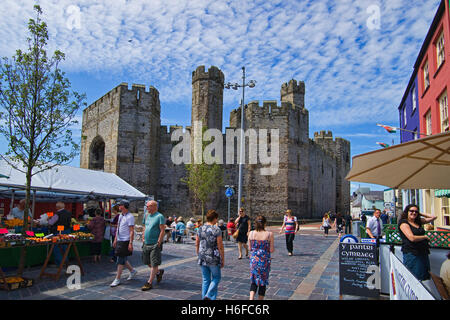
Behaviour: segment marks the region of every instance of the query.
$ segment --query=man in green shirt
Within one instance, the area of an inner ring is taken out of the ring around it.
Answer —
[[[149,266],[151,270],[149,279],[141,289],[142,291],[146,291],[152,289],[152,283],[155,277],[157,278],[157,283],[161,282],[164,271],[163,269],[159,270],[158,266],[161,265],[161,256],[162,246],[165,230],[165,219],[163,215],[157,211],[157,202],[153,200],[146,202],[147,214],[144,215],[143,222],[144,228],[143,233],[144,237],[143,246],[143,251],[142,255],[143,263]]]

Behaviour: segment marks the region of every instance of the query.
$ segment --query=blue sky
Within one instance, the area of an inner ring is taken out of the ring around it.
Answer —
[[[191,91],[191,73],[198,65],[217,66],[224,72],[226,81],[238,82],[241,78],[241,67],[245,65],[248,78],[258,81],[255,88],[246,90],[246,101],[280,100],[281,83],[294,79],[305,81],[306,87],[305,105],[310,114],[310,138],[315,131],[328,130],[350,141],[352,156],[378,149],[376,142],[399,143],[399,134],[389,134],[375,123],[398,125],[398,107],[412,72],[412,68],[440,1],[436,0],[419,1],[399,0],[324,1],[259,0],[255,1],[193,0],[101,0],[97,1],[53,0],[1,0],[0,5],[0,56],[11,57],[17,48],[25,48],[28,19],[33,16],[33,3],[41,4],[50,34],[49,51],[59,49],[67,55],[62,66],[75,91],[87,93],[87,104],[91,103],[122,82],[151,85],[159,90],[162,111],[161,118],[163,125],[190,125]],[[239,105],[240,93],[232,90],[224,90],[224,126],[229,125],[229,113]],[[80,139],[80,127],[74,129],[74,139]],[[4,141],[0,140],[0,153],[5,151]],[[79,166],[79,158],[75,158],[70,165]],[[352,190],[360,184],[352,182]],[[371,186],[382,191],[383,186]]]

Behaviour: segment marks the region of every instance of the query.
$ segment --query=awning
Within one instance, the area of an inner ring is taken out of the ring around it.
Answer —
[[[435,197],[450,197],[450,189],[438,189],[440,190],[435,190]]]
[[[38,192],[43,195],[43,198],[56,199],[63,197],[70,198],[81,198],[85,197],[97,199],[117,199],[119,198],[131,200],[145,200],[147,196],[116,175],[111,173],[61,165],[59,165],[51,169],[35,174],[32,179],[31,190]],[[14,189],[17,195],[20,190],[24,190],[26,186],[26,178],[24,173],[24,169],[20,164],[16,164],[21,171],[20,171],[9,165],[4,159],[0,159],[0,172],[9,172],[9,179],[0,179],[0,188],[1,194],[8,194]]]
[[[390,187],[396,189],[442,189],[450,187],[450,132],[445,132],[420,139],[404,143],[353,157],[352,167],[346,178],[347,180],[381,185]]]

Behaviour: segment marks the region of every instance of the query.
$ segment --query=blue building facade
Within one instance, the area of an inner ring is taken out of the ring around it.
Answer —
[[[400,105],[398,108],[399,112],[400,128],[404,129],[409,131],[400,130],[400,142],[402,143],[417,139],[421,137],[419,134],[420,130],[419,102],[418,95],[418,81],[417,74],[415,71],[411,78]]]
[[[409,131],[400,130],[400,142],[403,143],[423,137],[419,134],[420,130],[420,125],[418,89],[418,83],[417,70],[414,70],[404,94],[401,103],[398,108],[399,114],[399,127]],[[421,210],[422,199],[421,190],[416,190],[402,190],[403,209],[407,204],[417,204]]]

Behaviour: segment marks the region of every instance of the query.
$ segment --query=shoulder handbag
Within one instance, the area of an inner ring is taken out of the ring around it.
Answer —
[[[238,229],[233,233],[232,237],[235,239],[237,239],[237,238],[239,234],[239,229]]]

